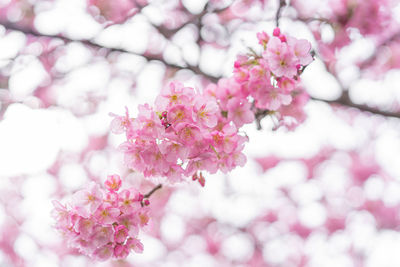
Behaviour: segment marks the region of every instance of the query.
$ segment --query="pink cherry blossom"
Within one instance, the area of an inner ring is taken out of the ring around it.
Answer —
[[[237,128],[239,128],[245,124],[250,123],[254,121],[254,114],[251,110],[251,103],[247,102],[243,102],[236,98],[229,100],[227,106],[228,115],[228,119],[234,122]]]
[[[92,182],[87,190],[82,190],[75,193],[73,198],[75,207],[79,215],[85,217],[97,210],[97,209],[101,204],[103,195],[98,184]]]
[[[121,180],[119,176],[120,175],[111,175],[107,177],[107,179],[104,184],[107,189],[107,190],[112,191],[118,191],[121,186],[122,181]]]
[[[138,253],[142,252],[143,247],[137,237],[139,230],[147,225],[149,221],[149,206],[142,207],[143,195],[133,188],[126,189],[118,193],[121,183],[119,175],[110,175],[105,184],[116,182],[117,186],[108,186],[104,189],[94,182],[90,184],[89,188],[76,192],[73,197],[73,201],[67,205],[70,209],[56,201],[53,202],[54,205],[53,216],[56,221],[56,227],[63,235],[67,239],[67,243],[71,247],[88,256],[98,260],[106,260],[112,257],[117,258],[125,258],[133,250]],[[99,205],[93,204],[95,200]],[[127,240],[133,240],[128,243]]]

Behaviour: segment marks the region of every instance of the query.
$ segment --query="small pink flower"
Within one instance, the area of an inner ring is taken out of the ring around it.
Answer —
[[[285,77],[283,77],[278,80],[278,84],[277,84],[279,88],[283,90],[283,92],[289,93],[289,92],[293,91],[296,87],[296,81],[293,79]]]
[[[128,214],[132,213],[136,211],[141,207],[139,199],[140,197],[139,193],[135,190],[131,189],[129,190],[123,190],[120,194],[119,202],[121,212]]]
[[[128,231],[130,237],[131,236],[137,236],[139,232],[139,226],[137,223],[137,217],[136,213],[132,213],[130,214],[124,214],[118,217],[118,224],[121,225],[125,226]]]
[[[271,38],[268,43],[266,51],[263,53],[263,57],[267,60],[273,57],[278,57],[287,52],[287,44],[281,41],[279,38],[275,37],[271,37]]]
[[[185,144],[188,145],[193,145],[196,141],[200,141],[202,139],[202,135],[200,129],[196,125],[187,123],[180,123],[176,126],[176,130],[180,141]]]
[[[286,49],[282,49],[282,51],[280,51],[278,56],[274,56],[269,58],[268,61],[272,72],[278,77],[287,76],[285,77],[291,78],[297,74],[297,68],[298,60],[294,55],[293,53]]]
[[[256,36],[259,41],[260,46],[261,45],[265,48],[270,38],[267,33],[266,34],[263,30],[263,32],[258,32]]]
[[[183,105],[179,104],[181,105],[177,105],[168,110],[167,117],[168,122],[173,125],[181,122],[190,121],[192,117],[192,110],[187,107],[188,106]]]
[[[114,117],[114,118],[111,123],[110,128],[111,126],[111,132],[115,134],[120,134],[124,132],[125,130],[129,128],[133,120],[129,116],[128,110],[126,107],[126,111],[125,116],[119,116],[112,113],[109,114],[109,115]]]
[[[234,122],[237,128],[241,127],[245,124],[250,123],[254,121],[254,114],[251,110],[251,105],[250,103],[246,101],[242,101],[238,98],[234,98],[234,99],[229,100],[227,105],[228,113],[228,119]]]
[[[96,225],[93,230],[93,234],[91,237],[91,242],[95,247],[99,247],[105,245],[111,241],[113,237],[113,231],[112,226],[104,226]]]
[[[102,246],[98,248],[94,251],[93,256],[94,258],[100,261],[104,261],[107,260],[113,256],[114,249],[111,243],[106,245]]]
[[[249,78],[249,74],[248,67],[246,66],[242,67],[239,67],[235,68],[233,72],[233,76],[237,82],[241,83],[246,82]]]
[[[117,208],[115,208],[109,204],[102,204],[97,210],[94,215],[97,221],[102,224],[112,224],[120,214],[120,210]]]
[[[281,88],[269,87],[266,91],[262,92],[262,96],[261,94],[257,102],[258,106],[262,107],[262,108],[275,111],[279,109],[282,105],[288,105],[292,102],[292,98],[290,94],[286,94],[279,89]]]
[[[143,227],[147,225],[150,219],[149,214],[148,216],[149,210],[146,206],[139,211],[136,214],[135,212],[136,218],[136,225]]]
[[[217,113],[219,110],[219,108],[217,104],[214,100],[205,98],[199,98],[195,100],[195,104],[193,108],[195,116],[195,121],[200,123],[205,126],[209,128],[212,128],[216,126],[218,120]]]
[[[127,257],[129,253],[129,250],[127,246],[125,245],[117,244],[114,249],[114,257],[118,259],[123,259]]]
[[[268,83],[270,79],[269,70],[265,66],[259,65],[255,65],[257,66],[252,67],[249,73],[250,73],[250,76],[249,81],[253,83],[263,82],[267,81]]]
[[[104,184],[105,184],[105,187],[110,191],[118,191],[121,186],[121,181],[120,176],[115,174],[116,175],[109,175],[107,178],[107,179]]]
[[[313,61],[313,59],[310,53],[311,48],[311,44],[309,41],[302,39],[298,40],[295,38],[289,38],[288,40],[288,44],[293,48],[293,52],[294,54],[298,59],[301,65],[305,66],[309,64]]]
[[[166,161],[170,162],[171,163],[176,163],[179,158],[182,160],[186,159],[188,157],[190,148],[185,145],[181,144],[180,143],[171,141],[172,142],[164,142],[162,143],[158,146],[161,152],[164,156]]]
[[[87,217],[90,213],[94,213],[101,204],[102,200],[102,194],[99,185],[93,182],[90,185],[88,190],[81,190],[75,193],[73,196],[75,208],[77,210],[78,214],[84,217]]]
[[[134,238],[129,238],[126,243],[126,248],[127,246],[130,250],[134,250],[137,253],[142,253],[143,251],[143,244],[138,239]]]
[[[58,222],[57,224],[58,228],[67,228],[71,225],[70,214],[69,212],[64,205],[62,205],[59,201],[55,200],[53,200],[52,203],[54,207],[51,214],[54,219]]]
[[[118,225],[115,229],[114,237],[114,241],[118,243],[122,243],[125,242],[125,241],[128,236],[128,232],[127,228],[123,225]]]
[[[160,110],[164,111],[165,110],[169,107],[171,107],[175,105],[189,103],[191,102],[193,98],[195,93],[193,88],[188,87],[184,87],[182,83],[175,81],[174,81],[169,84],[170,85],[165,87],[159,96],[156,100],[156,106],[157,110]]]
[[[95,225],[95,223],[94,221],[90,219],[86,219],[81,217],[75,225],[75,230],[83,239],[88,240],[90,239],[93,233]]]

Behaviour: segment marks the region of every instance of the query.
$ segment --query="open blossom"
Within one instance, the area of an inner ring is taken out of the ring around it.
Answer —
[[[297,71],[297,66],[299,62],[294,56],[291,51],[286,50],[281,52],[278,56],[273,56],[269,58],[269,63],[271,70],[277,77],[281,77],[283,76],[291,78],[296,75]]]
[[[121,186],[122,181],[121,180],[119,175],[110,175],[105,182],[105,187],[110,191],[118,191]]]
[[[250,123],[254,121],[254,114],[251,110],[251,104],[248,102],[242,102],[237,98],[236,98],[229,100],[227,106],[228,114],[228,119],[234,122],[237,128],[238,127],[239,128],[245,124]]]
[[[81,190],[74,194],[73,199],[74,205],[77,213],[80,215],[85,217],[94,212],[95,212],[102,202],[102,192],[98,184],[94,183],[90,183],[89,189]]]
[[[296,56],[299,61],[300,64],[304,66],[310,64],[313,60],[313,59],[310,53],[311,48],[311,44],[307,40],[303,39],[298,40],[298,39],[292,37],[288,37],[288,44],[292,47],[294,55]]]
[[[204,97],[200,97],[195,100],[194,111],[195,117],[195,121],[197,121],[209,128],[212,128],[216,126],[218,121],[218,116],[219,108],[216,102],[212,99],[206,98]]]
[[[110,258],[125,258],[132,250],[138,253],[143,252],[143,246],[137,236],[140,229],[146,226],[149,220],[148,209],[143,203],[143,195],[138,192],[133,188],[128,189],[118,192],[121,185],[121,181],[118,175],[109,175],[105,183],[106,190],[102,188],[97,184],[93,182],[88,189],[81,190],[75,193],[72,198],[74,200],[65,206],[57,201],[53,201],[54,209],[52,214],[56,221],[55,227],[62,233],[69,246],[76,249],[83,254],[98,260],[106,260]]]

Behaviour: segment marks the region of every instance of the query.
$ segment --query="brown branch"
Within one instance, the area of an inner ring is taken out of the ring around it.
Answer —
[[[40,38],[44,38],[59,39],[67,43],[74,42],[78,42],[87,46],[98,49],[106,49],[111,52],[127,53],[130,54],[143,57],[147,60],[150,61],[156,60],[161,62],[168,67],[176,69],[187,69],[198,75],[200,75],[208,79],[213,82],[218,81],[219,77],[213,76],[202,71],[198,66],[186,65],[180,65],[167,62],[161,55],[145,54],[136,53],[122,48],[113,47],[109,47],[99,44],[92,40],[88,39],[75,39],[65,36],[61,34],[54,35],[46,34],[40,32],[32,28],[22,26],[4,21],[0,21],[0,24],[8,30],[12,30],[22,32],[22,33]]]
[[[151,198],[149,197],[158,190],[162,188],[162,186],[163,185],[159,184],[157,186],[153,188],[153,189],[143,196],[144,200],[145,199]]]
[[[285,0],[279,0],[279,6],[276,13],[275,17],[276,27],[279,27],[279,18],[280,20],[282,10],[285,5],[286,7],[286,3]]]
[[[363,104],[357,104],[352,101],[349,96],[348,91],[343,91],[342,95],[339,98],[335,100],[330,100],[322,99],[314,97],[311,97],[312,100],[324,102],[331,104],[334,104],[357,109],[361,111],[383,116],[387,117],[400,118],[400,112],[387,111],[376,108]]]
[[[298,20],[305,23],[310,23],[316,21],[321,22],[319,23],[324,23],[329,24],[333,27],[334,27],[334,23],[328,19],[327,18],[319,17],[297,17],[293,19],[296,20]]]

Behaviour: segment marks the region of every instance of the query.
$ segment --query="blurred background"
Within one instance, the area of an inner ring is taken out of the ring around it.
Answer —
[[[394,0],[279,0],[152,0],[0,0],[0,266],[239,266],[400,267],[400,235],[399,231],[400,186],[400,3]],[[147,193],[155,184],[124,166],[122,154],[117,148],[124,138],[110,133],[111,113],[123,115],[127,106],[134,116],[138,104],[151,103],[168,81],[178,80],[199,90],[222,77],[231,77],[236,55],[248,53],[249,48],[260,51],[256,34],[260,30],[271,34],[278,22],[282,31],[297,38],[307,39],[312,43],[315,60],[301,75],[304,87],[311,97],[306,107],[307,120],[293,131],[282,128],[274,131],[274,121],[268,116],[261,121],[262,131],[253,123],[241,129],[250,137],[245,149],[248,164],[227,174],[207,175],[205,188],[194,182],[164,187],[151,197],[152,219],[147,231],[140,236],[145,248],[143,254],[131,254],[126,260],[95,262],[66,247],[61,237],[52,227],[55,223],[51,215],[53,198],[64,201],[91,181],[103,182],[108,174],[118,173],[129,183]]]

